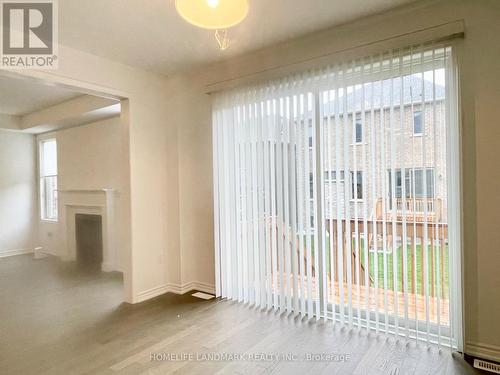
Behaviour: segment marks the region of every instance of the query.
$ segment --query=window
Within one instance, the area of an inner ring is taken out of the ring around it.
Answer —
[[[363,172],[357,170],[356,175],[356,179],[354,173],[355,172],[350,172],[351,178],[351,198],[354,200],[362,200],[363,198]]]
[[[361,119],[362,118],[356,118],[355,125],[355,130],[354,134],[355,138],[355,143],[362,143],[363,141],[363,125]]]
[[[337,181],[337,171],[335,170],[331,170],[333,171],[325,171],[325,183],[336,183]],[[343,183],[344,181],[344,172],[342,169],[339,174],[340,176],[340,180],[339,182]]]
[[[422,114],[422,112],[420,111],[414,111],[413,116],[413,135],[422,135],[423,133]]]
[[[311,121],[308,127],[308,140],[309,148],[312,148],[313,146],[313,125]]]
[[[57,221],[58,217],[57,198],[57,144],[55,139],[48,139],[40,142],[39,149],[40,188],[41,220]]]
[[[378,55],[361,63],[355,61],[225,92],[214,94],[213,114],[215,239],[217,295],[264,308],[332,318],[388,333],[403,335],[412,340],[434,340],[444,346],[457,348],[459,320],[458,290],[454,280],[460,280],[459,235],[459,195],[453,188],[458,185],[458,130],[453,60],[450,47],[421,47]],[[436,135],[432,146],[406,137],[427,132]],[[436,99],[427,105],[434,114],[424,121],[423,97]],[[370,114],[366,121],[358,121],[361,113]],[[364,147],[349,147],[361,141]],[[396,195],[413,199],[392,199]]]
[[[434,183],[434,170],[429,168],[425,169],[419,169],[406,169],[405,174],[404,188],[406,193],[405,194],[406,198],[435,198]],[[400,168],[395,171],[395,198],[403,198],[403,187],[402,172]],[[391,181],[392,171],[389,169],[389,196],[392,196],[392,185]],[[424,179],[424,171],[426,175]]]

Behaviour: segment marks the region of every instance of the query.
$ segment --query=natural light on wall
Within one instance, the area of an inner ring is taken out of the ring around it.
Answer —
[[[460,253],[457,101],[455,68],[451,46],[436,45],[396,50],[362,59],[306,72],[257,86],[237,89],[217,94],[214,99],[213,118],[216,261],[217,295],[259,306],[330,319],[346,324],[453,348],[461,347],[460,296]]]

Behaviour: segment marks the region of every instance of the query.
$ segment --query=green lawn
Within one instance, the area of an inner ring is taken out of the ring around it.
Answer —
[[[373,287],[375,279],[375,261],[377,258],[378,264],[378,284],[379,288],[384,288],[384,275],[387,275],[387,287],[392,290],[394,281],[393,274],[394,272],[393,267],[395,257],[397,261],[397,278],[398,282],[397,291],[403,291],[403,248],[401,245],[397,250],[395,255],[389,251],[386,254],[386,264],[384,269],[384,255],[380,248],[377,255],[373,251],[369,253],[369,274],[373,280],[371,284]],[[431,268],[431,256],[434,257],[434,264],[433,268],[434,280],[434,295],[438,293],[437,267],[439,266],[439,270],[440,278],[439,283],[441,287],[441,297],[448,298],[449,286],[449,259],[448,246],[446,245],[440,249],[435,247],[433,253],[428,245],[428,259],[429,271]],[[424,262],[424,253],[421,245],[417,245],[413,250],[409,244],[407,247],[407,259],[408,285],[407,289],[410,294],[413,290],[414,276],[411,259],[413,258],[416,251],[416,257],[417,261],[415,262],[417,274],[416,281],[416,293],[422,295],[425,293],[424,286],[425,280],[423,280],[422,270]],[[359,251],[361,263],[365,267],[365,255],[362,241],[359,246]],[[327,252],[327,272],[330,273],[330,261],[328,251]],[[429,274],[429,295],[432,295],[431,282],[432,284],[431,274]],[[329,239],[327,239],[327,249],[329,249]],[[353,241],[352,249],[355,250],[355,245]],[[441,263],[436,264],[441,256]],[[441,251],[439,256],[437,251]]]
[[[386,254],[386,266],[384,269],[384,254],[380,252],[377,255],[373,252],[369,253],[369,272],[373,280],[375,280],[375,262],[378,257],[378,274],[379,286],[383,288],[384,282],[384,274],[387,274],[387,284],[389,289],[393,289],[394,281],[394,271],[393,266],[395,257],[397,261],[397,291],[403,291],[403,255],[404,249],[402,246],[397,249],[396,255],[391,252]],[[436,294],[438,285],[437,274],[438,266],[440,277],[439,283],[442,289],[443,297],[448,298],[448,282],[449,278],[448,265],[449,259],[447,246],[439,250],[435,249],[431,254],[431,249],[429,245],[427,251],[429,271],[434,274],[434,294]],[[414,282],[414,271],[411,260],[415,256],[415,252],[417,261],[413,264],[416,269],[416,293],[423,295],[425,292],[424,288],[425,282],[423,278],[424,250],[421,245],[417,245],[415,250],[411,246],[407,246],[407,258],[408,286],[408,291],[412,291]],[[429,273],[428,278],[429,283],[428,287],[429,294],[433,293],[431,287],[432,279],[431,273]],[[364,266],[364,251],[362,251],[362,263]],[[431,257],[434,257],[433,269],[431,269],[432,264]],[[440,256],[442,261],[438,264]],[[439,257],[437,251],[441,251]]]

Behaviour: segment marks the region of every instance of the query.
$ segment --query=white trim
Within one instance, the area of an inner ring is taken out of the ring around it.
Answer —
[[[0,258],[2,258],[20,255],[28,254],[32,254],[34,253],[34,249],[15,249],[11,250],[1,250],[0,253]]]
[[[463,296],[464,290],[463,269],[464,257],[463,234],[462,187],[463,182],[462,173],[462,154],[460,93],[458,69],[459,69],[456,49],[452,46],[452,52],[447,62],[447,77],[446,94],[447,100],[445,108],[446,113],[445,117],[447,122],[445,127],[447,131],[446,138],[446,152],[448,203],[448,231],[449,251],[450,299],[451,319],[450,324],[456,340],[457,351],[463,351],[464,343]],[[456,252],[451,250],[454,243]]]
[[[138,293],[137,298],[134,298],[133,303],[139,303],[153,298],[158,296],[169,292],[169,288],[167,284],[166,284]]]
[[[481,358],[482,359],[486,359],[498,362],[500,362],[500,346],[491,345],[477,342],[470,342],[466,342],[465,351],[466,354]]]
[[[182,295],[195,290],[211,294],[215,294],[215,285],[200,282],[192,281],[194,282],[189,282],[181,285],[172,283],[166,284],[167,292]]]
[[[156,297],[168,293],[172,293],[182,295],[194,290],[203,292],[211,294],[215,294],[215,285],[196,281],[192,281],[184,284],[169,283],[159,286],[150,289],[139,293],[136,300],[134,300],[134,303],[139,303]]]
[[[45,258],[49,256],[53,256],[56,254],[51,254],[51,253],[43,249],[43,247],[35,247],[34,250],[34,259],[41,259]]]
[[[102,272],[118,271],[117,259],[116,238],[115,197],[117,190],[111,189],[97,189],[93,190],[59,190],[59,203],[60,229],[61,235],[66,244],[66,248],[64,252],[60,254],[63,260],[71,261],[76,259],[76,231],[75,216],[78,214],[89,214],[100,215],[102,219],[103,253],[103,260],[101,266]]]

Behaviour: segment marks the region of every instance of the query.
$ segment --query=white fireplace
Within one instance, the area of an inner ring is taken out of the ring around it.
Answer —
[[[99,189],[95,190],[58,190],[58,199],[60,219],[60,232],[63,237],[61,242],[66,245],[63,248],[61,256],[63,260],[70,261],[75,261],[77,255],[75,214],[81,214],[100,215],[102,219],[103,261],[101,265],[102,271],[108,272],[117,270],[116,259],[116,237],[115,202],[117,191],[113,189]]]

